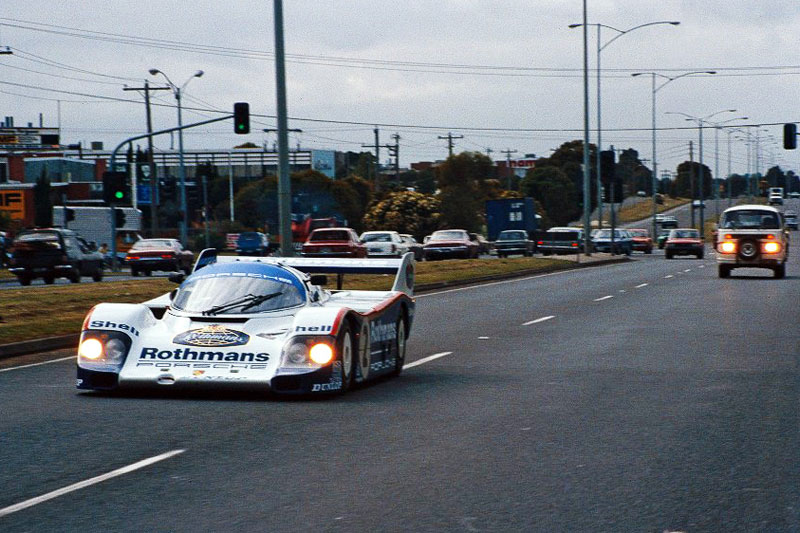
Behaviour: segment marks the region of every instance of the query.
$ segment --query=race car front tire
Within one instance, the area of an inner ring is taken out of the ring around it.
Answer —
[[[396,376],[401,373],[404,365],[406,353],[406,337],[407,325],[405,316],[401,314],[396,323],[396,327],[395,348],[396,352],[395,357],[395,368],[392,374]]]
[[[354,337],[350,325],[346,325],[343,329],[337,342],[337,352],[339,360],[341,364],[341,373],[342,383],[340,393],[345,393],[352,387],[354,380],[356,358]]]

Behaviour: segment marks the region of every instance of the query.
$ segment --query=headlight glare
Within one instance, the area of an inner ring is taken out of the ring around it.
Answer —
[[[333,350],[329,344],[325,343],[317,343],[312,346],[309,352],[310,359],[317,364],[322,365],[328,364],[333,358]]]
[[[735,253],[736,249],[736,245],[735,242],[729,241],[725,241],[720,244],[720,248],[721,252],[726,253]]]
[[[103,345],[97,338],[89,338],[80,343],[79,349],[79,356],[84,359],[97,360],[103,356]]]
[[[763,251],[766,253],[776,253],[780,252],[781,248],[781,247],[780,243],[772,241],[773,242],[767,242],[763,244]]]

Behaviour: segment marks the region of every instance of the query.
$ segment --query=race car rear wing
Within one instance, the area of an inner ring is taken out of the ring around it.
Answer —
[[[395,274],[395,280],[391,290],[405,293],[412,297],[413,293],[415,274],[414,255],[410,252],[397,259],[374,258],[368,259],[291,257],[263,257],[218,255],[216,249],[210,248],[202,251],[195,264],[193,272],[210,264],[225,262],[258,262],[288,266],[306,273],[324,273],[337,275],[337,288],[341,289],[344,274]]]

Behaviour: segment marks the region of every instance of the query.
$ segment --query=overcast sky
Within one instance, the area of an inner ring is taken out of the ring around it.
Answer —
[[[402,2],[367,0],[286,0],[284,10],[290,126],[304,131],[290,136],[292,147],[359,151],[374,141],[373,124],[380,125],[381,145],[400,135],[401,164],[447,157],[447,143],[438,136],[459,135],[454,150],[493,151],[492,158],[505,159],[502,149],[544,156],[564,142],[583,138],[583,29],[567,27],[582,20],[582,0],[409,0]],[[272,146],[276,136],[260,131],[275,126],[274,26],[272,1],[165,0],[56,2],[39,0],[4,0],[0,9],[0,45],[12,47],[13,55],[0,55],[0,117],[13,115],[17,126],[39,123],[40,112],[47,127],[62,126],[62,143],[104,141],[106,149],[146,129],[142,94],[122,88],[141,86],[145,79],[162,86],[164,78],[148,76],[149,68],[159,68],[180,86],[199,68],[206,73],[186,86],[184,122],[196,122],[231,110],[235,101],[249,101],[254,115],[251,135],[235,136],[229,121],[185,132],[185,147],[226,149],[246,141]],[[717,70],[717,75],[685,76],[657,90],[658,168],[671,170],[689,156],[689,140],[697,141],[697,129],[674,111],[701,118],[729,108],[710,120],[747,119],[727,123],[754,125],[748,131],[761,137],[764,162],[797,170],[798,156],[781,148],[782,122],[798,120],[800,3],[795,0],[588,0],[588,21],[624,30],[653,21],[680,21],[680,26],[660,25],[641,28],[620,37],[602,50],[602,105],[603,145],[637,149],[643,159],[651,159],[651,77],[631,77],[632,72],[657,72],[673,77],[695,70]],[[170,91],[153,93],[155,130],[176,125],[175,99]],[[732,170],[747,171],[746,145],[733,136]],[[592,70],[590,91],[591,143],[597,142],[595,74]],[[714,171],[714,130],[705,131],[704,162]],[[719,134],[719,173],[727,174],[727,132]],[[589,33],[590,68],[595,69],[597,37],[593,25]],[[611,29],[602,29],[601,45],[618,34]],[[168,135],[155,141],[158,149],[171,149]]]

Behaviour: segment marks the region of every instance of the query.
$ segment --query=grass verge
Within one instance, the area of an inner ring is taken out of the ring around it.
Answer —
[[[0,344],[15,342],[79,332],[83,319],[92,306],[101,302],[138,303],[163,294],[175,288],[174,284],[161,278],[101,283],[87,283],[64,285],[38,286],[25,288],[0,290]],[[516,272],[532,273],[553,271],[571,267],[575,264],[568,260],[544,258],[506,258],[494,260],[450,260],[417,263],[416,285],[461,281]],[[394,280],[394,276],[345,276],[343,289],[389,290]],[[335,288],[336,276],[328,276],[328,286]]]

